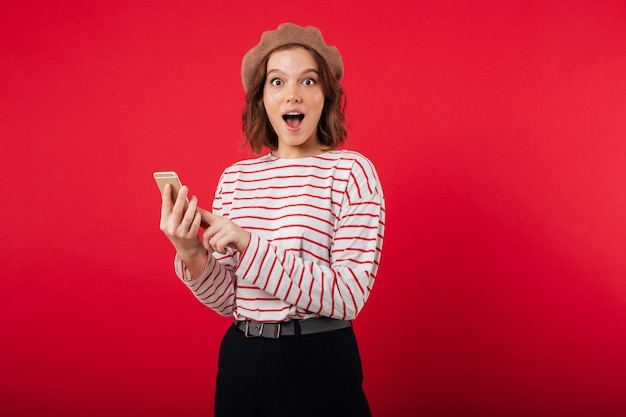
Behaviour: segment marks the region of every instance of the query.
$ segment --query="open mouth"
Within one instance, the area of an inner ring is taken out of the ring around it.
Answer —
[[[304,114],[295,112],[291,112],[283,114],[283,119],[289,127],[294,128],[298,127],[304,118]]]

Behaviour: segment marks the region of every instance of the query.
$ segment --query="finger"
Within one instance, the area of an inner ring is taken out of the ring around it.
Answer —
[[[201,214],[203,222],[209,225],[211,225],[221,218],[221,216],[216,215],[209,211],[201,208],[198,208],[198,210]]]
[[[161,214],[160,225],[162,230],[164,228],[171,213],[173,204],[172,197],[172,192],[170,184],[166,184],[163,190],[162,196]]]
[[[209,227],[203,232],[202,237],[202,243],[206,250],[210,252],[210,253],[217,252],[216,248],[211,245],[211,240],[212,238],[215,234],[217,230],[215,228],[211,228]]]
[[[217,252],[221,254],[225,254],[228,247],[236,248],[235,247],[236,232],[227,224],[225,227],[221,227],[209,240],[210,244]]]
[[[208,240],[203,239],[202,242],[203,247],[210,253],[215,253],[216,251],[216,249],[212,247],[208,241]]]
[[[213,214],[202,208],[201,207],[197,207],[196,211],[200,214],[201,218],[200,228],[201,226],[204,230],[205,229],[209,228],[210,225],[208,221],[203,217],[203,213],[206,213]]]
[[[220,231],[210,238],[210,244],[215,250],[215,251],[221,254],[226,254],[224,240],[225,236],[224,235],[224,230],[220,230]]]
[[[177,197],[173,206],[173,207],[172,211],[182,216],[186,207],[187,203],[188,187],[186,186],[182,186],[178,193]]]
[[[200,213],[196,211],[194,217],[190,230],[194,230],[194,232],[196,235],[198,230],[199,230],[201,223],[201,217]]]
[[[168,182],[165,186],[163,190],[162,197],[162,201],[163,205],[171,207],[173,203],[172,193],[172,189],[170,184]]]
[[[197,202],[197,197],[193,196],[190,201],[187,208],[181,221],[180,227],[183,229],[183,233],[188,234],[190,232],[197,233],[197,226],[194,230],[193,224],[197,214],[196,210]]]

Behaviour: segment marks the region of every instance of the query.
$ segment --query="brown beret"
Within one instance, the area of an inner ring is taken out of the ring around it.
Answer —
[[[293,44],[305,46],[317,52],[327,63],[331,71],[339,82],[343,75],[343,62],[339,50],[335,47],[326,44],[319,29],[312,26],[303,27],[290,23],[283,23],[276,30],[263,32],[259,43],[245,54],[242,61],[241,75],[244,89],[247,93],[252,83],[255,74],[265,57],[278,48],[284,46]]]

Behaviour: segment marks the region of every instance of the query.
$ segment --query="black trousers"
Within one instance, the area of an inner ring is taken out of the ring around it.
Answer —
[[[360,356],[352,327],[328,332],[297,336],[284,336],[278,339],[256,338],[246,338],[244,333],[231,326],[224,336],[220,349],[215,404],[215,417],[305,417],[309,416],[322,417],[370,417],[371,413],[362,388],[363,375]]]

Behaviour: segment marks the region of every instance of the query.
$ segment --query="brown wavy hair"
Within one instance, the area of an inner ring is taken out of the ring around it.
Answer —
[[[327,150],[335,149],[346,140],[347,136],[345,125],[345,114],[346,96],[341,86],[330,70],[325,60],[315,51],[305,46],[297,44],[289,44],[281,47],[273,51],[263,60],[256,73],[246,97],[244,110],[242,115],[243,131],[245,135],[245,142],[255,154],[260,154],[264,146],[274,150],[278,149],[278,137],[272,127],[266,112],[263,101],[263,93],[266,80],[267,63],[272,52],[299,47],[307,50],[312,54],[318,66],[319,80],[324,94],[325,100],[320,120],[317,127],[318,139]]]

